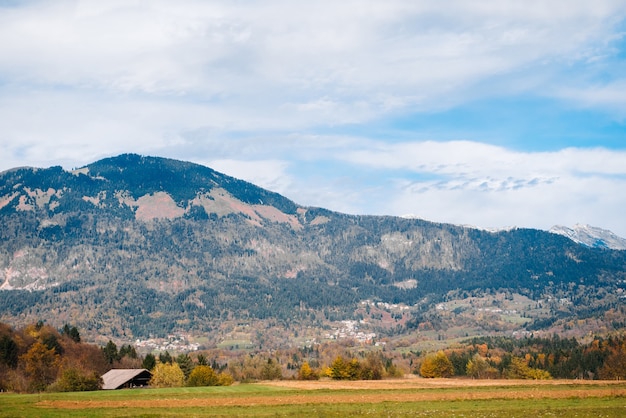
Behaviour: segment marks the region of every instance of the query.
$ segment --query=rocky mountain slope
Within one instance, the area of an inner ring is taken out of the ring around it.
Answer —
[[[453,324],[481,324],[478,304],[491,294],[490,310],[501,296],[504,301],[521,301],[513,320],[499,327],[510,331],[549,328],[559,321],[596,317],[615,311],[610,327],[622,327],[623,292],[626,287],[626,252],[584,247],[560,235],[529,229],[516,229],[494,233],[463,227],[395,217],[351,216],[318,208],[302,207],[284,197],[196,164],[160,158],[121,154],[70,172],[59,167],[14,169],[0,174],[0,321],[18,325],[43,318],[54,325],[75,324],[87,334],[130,339],[179,332],[219,339],[253,324],[262,324],[264,332],[245,331],[258,345],[272,338],[268,329],[282,330],[292,338],[308,329],[324,330],[341,320],[358,320],[390,335],[425,330],[443,332]]]
[[[587,225],[577,224],[572,228],[561,226],[553,226],[549,231],[553,233],[562,235],[567,237],[578,243],[595,248],[606,248],[620,250],[626,250],[626,239],[619,237],[612,232],[604,229]]]

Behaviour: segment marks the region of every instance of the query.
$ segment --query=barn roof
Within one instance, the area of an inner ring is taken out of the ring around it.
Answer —
[[[137,377],[143,374],[149,377],[151,373],[146,369],[113,369],[102,375],[103,383],[102,389],[117,389],[121,387],[128,382]]]

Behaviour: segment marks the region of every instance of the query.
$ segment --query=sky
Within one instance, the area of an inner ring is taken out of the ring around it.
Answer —
[[[129,152],[195,162],[275,191],[302,205],[323,207],[351,214],[412,216],[432,221],[491,228],[524,227],[547,229],[554,225],[590,224],[626,236],[626,0],[586,0],[368,1],[275,1],[113,0],[78,1],[0,0],[0,171],[20,166],[77,168],[106,157]]]

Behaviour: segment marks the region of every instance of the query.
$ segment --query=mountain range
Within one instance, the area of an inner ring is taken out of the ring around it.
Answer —
[[[605,245],[583,245],[559,233],[521,228],[495,232],[422,220],[387,216],[355,216],[297,204],[287,198],[197,164],[162,158],[125,154],[69,171],[59,167],[14,169],[0,173],[0,321],[19,326],[43,319],[58,328],[67,323],[78,326],[87,337],[127,340],[184,333],[208,344],[241,340],[253,346],[269,346],[320,338],[336,338],[345,323],[381,338],[451,338],[489,333],[557,332],[562,333],[611,332],[625,327],[626,251],[612,250],[613,241],[604,240]]]

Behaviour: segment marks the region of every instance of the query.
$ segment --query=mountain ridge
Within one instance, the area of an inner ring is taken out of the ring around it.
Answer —
[[[346,215],[321,208],[300,206],[285,197],[196,164],[161,158],[123,154],[68,172],[57,166],[46,169],[20,169],[0,174],[0,216],[4,226],[0,233],[0,321],[11,323],[36,322],[43,314],[60,323],[75,323],[93,335],[121,338],[143,337],[181,331],[224,339],[245,323],[254,323],[282,334],[318,329],[317,339],[333,321],[354,320],[380,332],[410,333],[414,330],[447,332],[462,323],[474,327],[476,333],[487,332],[483,315],[475,303],[507,305],[525,302],[515,308],[514,320],[499,312],[493,319],[504,333],[564,327],[573,320],[602,316],[609,311],[622,312],[626,282],[626,252],[584,247],[565,237],[539,230],[520,228],[492,233],[460,226],[387,216]],[[257,345],[269,344],[268,335],[248,332]],[[439,303],[456,300],[452,313],[437,308]],[[377,303],[397,306],[380,312]],[[619,326],[621,319],[613,318],[611,327]]]

